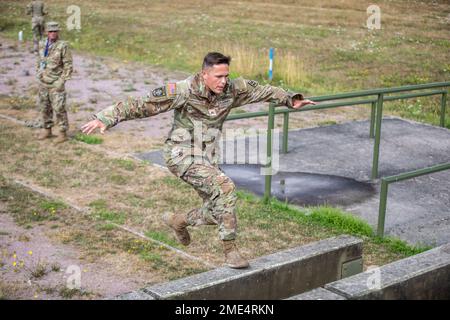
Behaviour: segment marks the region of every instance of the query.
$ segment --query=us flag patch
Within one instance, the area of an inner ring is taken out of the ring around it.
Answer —
[[[176,83],[168,83],[167,86],[167,92],[169,96],[177,95],[176,94]]]

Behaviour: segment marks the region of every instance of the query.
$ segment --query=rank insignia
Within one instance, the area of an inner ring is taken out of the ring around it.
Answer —
[[[166,91],[165,87],[159,87],[157,88],[152,91],[152,95],[155,97],[162,97],[167,95],[166,92]]]
[[[257,82],[253,80],[250,80],[247,82],[250,86],[255,87],[258,85],[258,82]]]
[[[217,114],[217,113],[216,109],[209,109],[208,111],[210,115],[211,116],[215,117]]]

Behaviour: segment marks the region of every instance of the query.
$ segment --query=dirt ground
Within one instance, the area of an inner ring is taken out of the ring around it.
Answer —
[[[138,288],[146,283],[141,278],[130,276],[125,277],[117,273],[116,268],[107,258],[97,262],[89,262],[80,258],[79,251],[72,246],[53,242],[48,234],[55,231],[46,226],[37,226],[31,230],[17,225],[6,211],[5,205],[0,202],[0,211],[1,215],[0,224],[1,239],[0,244],[1,259],[3,266],[1,270],[2,279],[0,285],[0,291],[5,290],[14,297],[19,297],[23,299],[58,299],[71,297],[82,298],[99,298],[122,293],[132,288]],[[68,283],[73,283],[70,277],[79,271],[82,289],[70,291],[65,289]],[[46,269],[44,277],[36,274],[41,267]]]

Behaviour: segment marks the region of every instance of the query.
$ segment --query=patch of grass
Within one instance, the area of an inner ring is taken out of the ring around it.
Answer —
[[[50,212],[54,212],[57,210],[62,209],[66,209],[67,207],[68,206],[64,203],[60,201],[45,200],[40,203],[40,207],[44,210]]]
[[[129,171],[134,171],[136,167],[136,163],[132,160],[124,159],[115,159],[114,162],[117,165],[121,168],[122,168]]]
[[[143,260],[151,262],[156,266],[158,267],[163,265],[164,263],[163,259],[162,258],[159,254],[157,254],[149,252],[141,252],[140,256]]]
[[[126,218],[126,214],[122,212],[111,211],[106,209],[100,209],[95,212],[94,216],[98,219],[102,220],[106,220],[120,225],[125,223]]]
[[[36,264],[31,267],[29,271],[30,271],[30,275],[35,279],[39,279],[45,276],[48,272],[47,268],[47,264],[44,261],[38,260]]]
[[[61,271],[61,265],[58,263],[56,262],[51,264],[51,269],[53,272],[57,272]]]
[[[2,280],[0,280],[0,300],[13,300],[18,298],[18,290],[19,292],[18,286],[17,286],[13,283],[9,281],[7,283]]]
[[[373,241],[378,244],[382,244],[388,248],[393,252],[402,254],[406,256],[410,256],[418,254],[431,249],[433,248],[430,246],[412,246],[406,243],[406,242],[396,238],[390,237],[386,237],[382,238],[378,237],[375,237]]]
[[[75,140],[83,142],[89,144],[101,144],[103,143],[103,139],[94,135],[88,135],[80,133],[79,133],[74,136]]]
[[[72,299],[76,297],[79,297],[88,296],[92,294],[83,290],[75,288],[71,289],[67,287],[62,287],[58,292],[59,296],[60,296],[64,299]]]
[[[318,126],[324,126],[333,125],[337,124],[337,122],[333,120],[325,120],[327,121],[322,121],[318,123]]]
[[[89,203],[88,206],[94,209],[106,209],[107,207],[107,201],[104,199],[98,199]]]
[[[159,241],[167,244],[173,247],[179,248],[180,246],[180,244],[175,240],[174,240],[168,235],[164,232],[152,231],[148,231],[144,234],[148,237]]]
[[[371,244],[379,245],[377,248],[372,247],[374,251],[378,250],[382,247],[392,253],[405,257],[423,252],[431,248],[427,246],[411,246],[404,241],[396,238],[390,237],[381,238],[377,237],[372,228],[368,223],[359,218],[344,212],[337,208],[323,206],[304,208],[297,208],[285,203],[281,202],[276,199],[272,199],[268,204],[264,204],[261,199],[246,191],[238,190],[238,198],[249,204],[252,211],[249,212],[248,207],[244,212],[240,212],[240,216],[250,220],[255,220],[263,219],[267,222],[280,220],[293,221],[298,224],[309,226],[316,226],[321,228],[325,233],[327,237],[334,236],[341,234],[348,234],[360,237]]]
[[[101,224],[97,226],[97,230],[102,231],[109,231],[113,230],[117,228],[114,224],[110,223],[103,223],[105,224]]]
[[[115,184],[120,185],[126,185],[128,182],[128,178],[121,175],[115,174],[110,176],[109,177],[109,181]]]
[[[350,214],[342,212],[342,211],[336,208],[326,207],[319,207],[311,210],[307,216],[312,221],[321,225],[332,228],[338,232],[350,234],[360,236],[372,236],[373,232],[372,228],[364,221]]]

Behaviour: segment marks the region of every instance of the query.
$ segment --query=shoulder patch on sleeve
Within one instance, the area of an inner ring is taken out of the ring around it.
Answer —
[[[152,90],[152,96],[157,98],[162,97],[163,97],[167,96],[166,89],[166,87],[164,86],[160,87],[159,87]]]
[[[243,92],[247,91],[247,84],[246,80],[240,77],[233,80],[232,79],[232,83],[236,91],[240,93]]]
[[[176,95],[177,93],[177,84],[175,83],[167,83],[166,88],[166,92],[169,97],[172,97]]]

